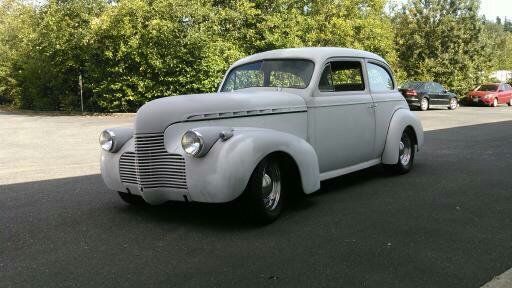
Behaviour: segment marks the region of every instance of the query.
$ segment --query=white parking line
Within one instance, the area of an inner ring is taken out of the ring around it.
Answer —
[[[511,288],[512,286],[512,268],[502,274],[498,276],[497,275],[494,279],[483,286],[480,288]]]

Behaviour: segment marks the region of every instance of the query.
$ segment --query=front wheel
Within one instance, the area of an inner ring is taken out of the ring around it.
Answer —
[[[511,97],[508,103],[507,102],[508,106],[512,106],[512,99]]]
[[[494,98],[492,105],[492,107],[497,107],[498,105],[498,99],[496,98]]]
[[[453,97],[455,98],[451,98],[449,103],[449,107],[447,107],[451,110],[455,110],[457,108],[458,104],[457,98]]]
[[[252,219],[260,223],[270,223],[277,219],[281,212],[283,204],[283,194],[282,175],[280,166],[275,159],[267,157],[259,163],[252,174],[245,191],[244,200],[244,206]]]
[[[402,134],[399,144],[399,155],[397,164],[393,165],[394,170],[399,174],[403,174],[407,173],[412,170],[415,153],[415,147],[414,143],[413,138],[409,130],[405,130]]]

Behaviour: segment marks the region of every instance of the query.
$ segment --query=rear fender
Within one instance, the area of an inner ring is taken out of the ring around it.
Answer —
[[[395,111],[395,112],[390,122],[387,135],[386,142],[384,150],[382,154],[382,163],[387,164],[394,164],[398,163],[399,151],[399,145],[402,133],[408,126],[414,131],[416,139],[416,150],[418,151],[422,148],[424,139],[423,128],[421,123],[414,113],[407,109],[399,109]]]

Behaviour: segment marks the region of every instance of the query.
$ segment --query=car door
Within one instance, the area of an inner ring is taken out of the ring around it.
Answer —
[[[445,87],[440,84],[436,84],[439,85],[440,95],[441,104],[445,105],[449,105],[451,96],[450,92]]]
[[[310,121],[308,135],[317,153],[321,173],[337,170],[368,161],[373,158],[375,131],[375,117],[374,104],[369,92],[363,63],[363,59],[355,58],[331,59],[322,68],[322,73],[318,82],[318,86],[313,95],[308,101],[308,110]]]
[[[424,90],[429,100],[429,102],[432,106],[433,105],[436,98],[436,96],[434,92],[434,88],[432,83],[430,82],[426,82],[423,84]]]
[[[396,88],[395,82],[393,78],[391,70],[387,64],[374,60],[368,60],[366,63],[366,68],[368,76],[368,81],[371,95],[375,105],[375,113],[376,125],[374,157],[380,157],[384,148],[388,132],[389,125],[394,114],[394,113],[403,102],[400,92]],[[424,89],[426,89],[429,83],[425,83]]]
[[[505,83],[504,85],[503,83],[499,85],[498,90],[498,103],[500,104],[504,104],[508,102],[508,96],[507,98],[508,92],[509,91],[506,91]]]
[[[440,84],[435,82],[432,82],[432,88],[433,86],[432,92],[434,99],[434,100],[432,104],[437,105],[447,105],[449,102],[449,94],[445,88]]]
[[[506,101],[506,103],[512,103],[511,101],[512,97],[512,86],[508,84],[505,84]]]

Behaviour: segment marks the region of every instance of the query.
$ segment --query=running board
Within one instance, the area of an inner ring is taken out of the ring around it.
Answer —
[[[320,181],[336,177],[350,173],[356,171],[370,167],[381,163],[381,159],[377,158],[369,161],[364,162],[351,166],[331,171],[322,173],[320,175]]]

